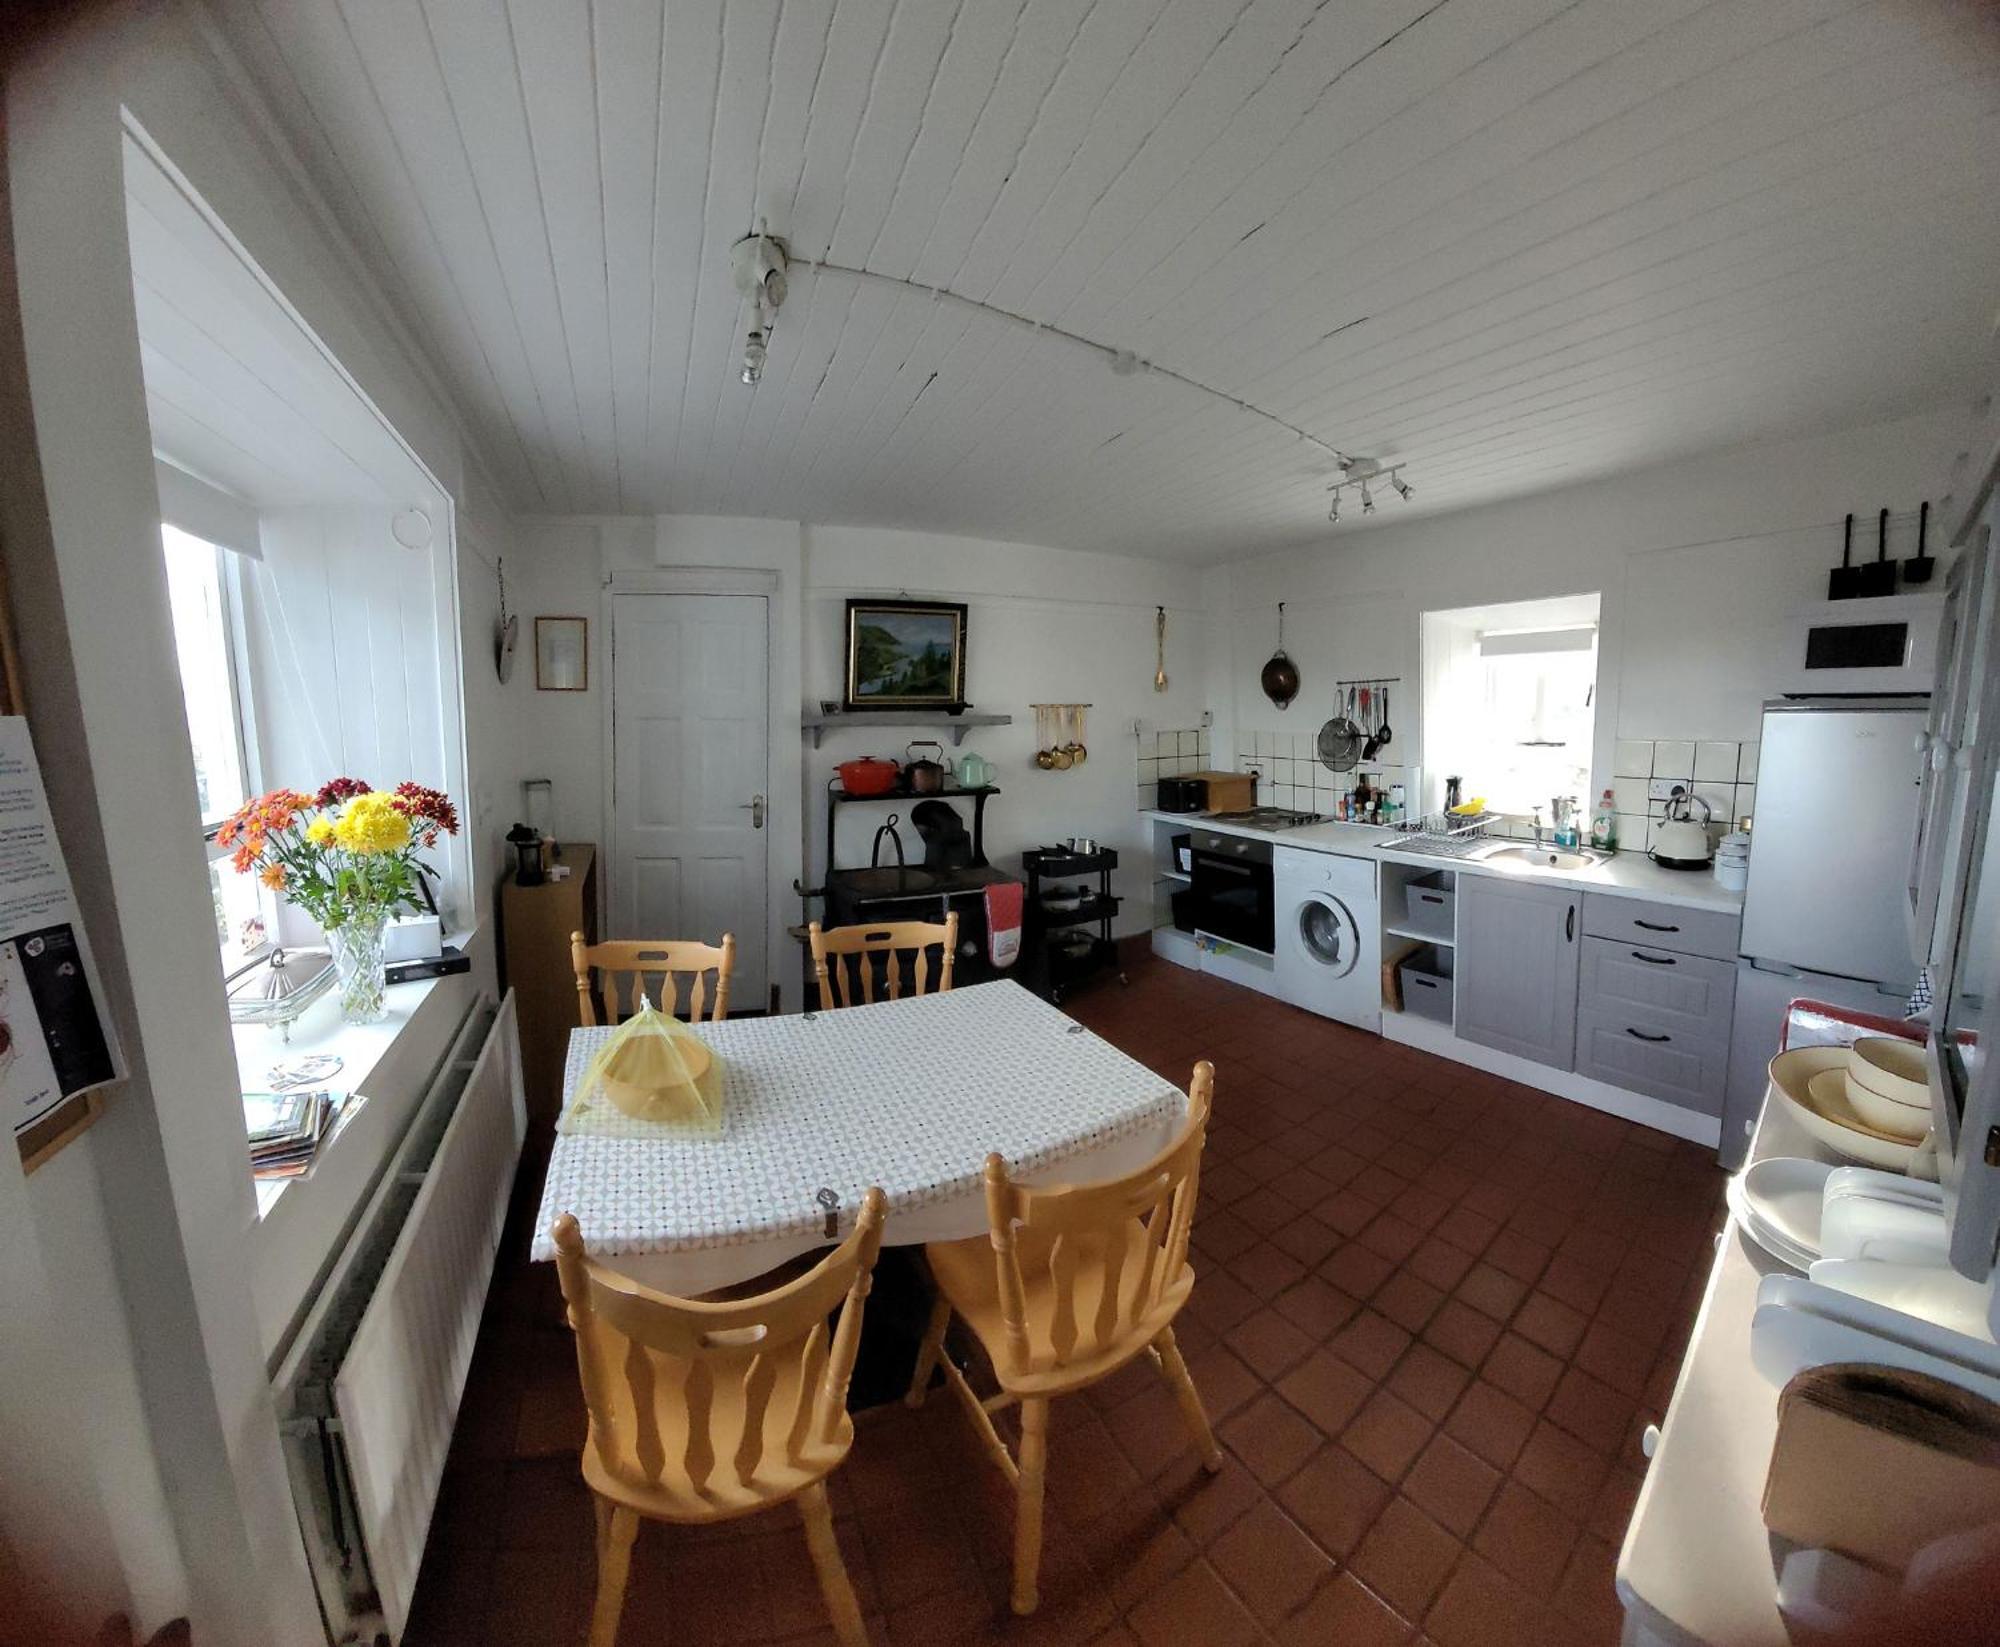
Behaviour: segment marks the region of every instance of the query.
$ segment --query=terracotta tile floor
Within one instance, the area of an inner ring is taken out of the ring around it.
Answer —
[[[840,1540],[875,1642],[1278,1643],[1609,1644],[1617,1638],[1614,1553],[1641,1479],[1640,1431],[1663,1412],[1719,1223],[1722,1178],[1709,1152],[1148,959],[1071,1003],[1074,1015],[1181,1085],[1200,1055],[1217,1065],[1217,1096],[1194,1239],[1200,1279],[1178,1332],[1229,1458],[1218,1477],[1201,1472],[1166,1392],[1145,1364],[1054,1408],[1042,1611],[1026,1621],[1005,1612],[1011,1502],[947,1394],[914,1413],[892,1402],[861,1414],[854,1454],[833,1480]],[[407,1638],[416,1647],[581,1642],[593,1588],[592,1516],[575,1464],[584,1421],[552,1269],[522,1259],[544,1154],[529,1149]],[[707,1531],[642,1531],[621,1641],[690,1644],[830,1641],[797,1520],[783,1511]],[[867,1332],[905,1357],[923,1306],[906,1256],[899,1305],[888,1252]]]

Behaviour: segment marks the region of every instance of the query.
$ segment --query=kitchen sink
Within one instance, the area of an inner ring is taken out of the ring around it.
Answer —
[[[1575,852],[1547,847],[1525,844],[1505,847],[1481,855],[1477,861],[1505,868],[1512,867],[1577,871],[1595,867],[1604,861],[1601,855],[1588,852]]]

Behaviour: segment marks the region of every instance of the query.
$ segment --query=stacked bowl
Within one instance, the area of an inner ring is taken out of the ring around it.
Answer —
[[[1748,832],[1739,830],[1725,835],[1717,847],[1712,871],[1719,885],[1728,890],[1743,892],[1746,888],[1751,836]]]

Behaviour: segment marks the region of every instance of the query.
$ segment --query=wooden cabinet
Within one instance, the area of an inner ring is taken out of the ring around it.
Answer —
[[[1456,1031],[1458,1037],[1566,1071],[1573,1067],[1578,994],[1581,894],[1564,888],[1522,883],[1484,875],[1460,875],[1457,900]]]
[[[527,1107],[530,1123],[551,1126],[560,1111],[562,1078],[570,1030],[579,1023],[578,1001],[571,959],[571,935],[581,929],[590,943],[598,939],[596,849],[589,843],[564,843],[560,863],[571,871],[566,879],[529,887],[518,886],[510,875],[501,887],[499,899],[502,987],[515,989]]]

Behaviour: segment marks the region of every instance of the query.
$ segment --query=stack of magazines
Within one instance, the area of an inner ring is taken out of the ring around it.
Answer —
[[[260,1180],[299,1177],[309,1170],[340,1109],[344,1094],[323,1090],[244,1093],[245,1118],[254,1177]]]

